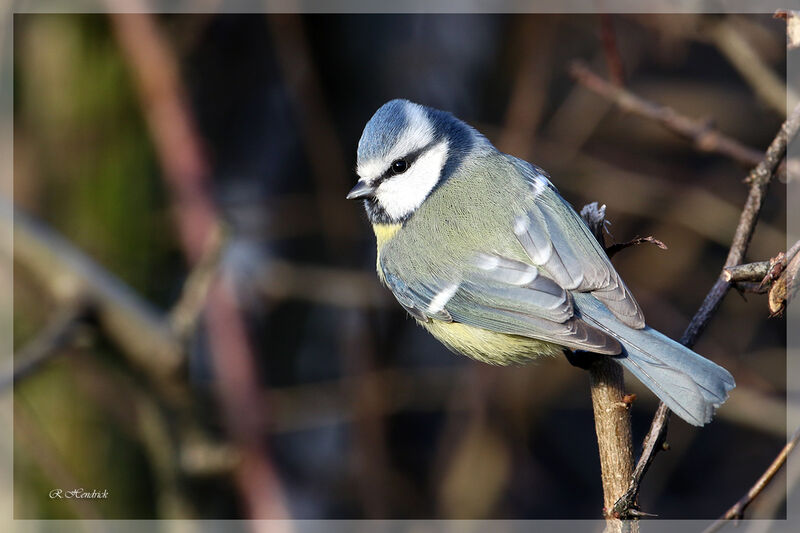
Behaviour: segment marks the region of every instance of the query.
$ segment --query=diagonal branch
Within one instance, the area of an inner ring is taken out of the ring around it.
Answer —
[[[800,438],[800,428],[798,428],[790,438],[774,460],[744,496],[743,496],[719,518],[706,529],[702,533],[713,533],[722,528],[727,521],[742,519],[745,510],[761,493],[772,480],[785,463],[789,454],[796,446]]]
[[[575,80],[588,89],[612,102],[625,111],[655,121],[668,130],[690,141],[697,150],[724,155],[746,166],[751,167],[760,163],[763,153],[723,134],[708,121],[699,120],[682,115],[670,107],[649,101],[631,92],[600,77],[581,62],[572,62],[569,70],[570,74]]]
[[[750,186],[750,190],[740,217],[726,261],[717,280],[709,292],[679,341],[684,345],[691,348],[704,330],[721,303],[731,285],[725,276],[725,268],[737,265],[742,262],[751,239],[761,210],[768,186],[771,182],[780,163],[785,156],[788,143],[796,134],[800,125],[800,105],[798,105],[789,116],[768,148],[762,160],[751,171],[746,179]],[[614,511],[623,516],[634,507],[642,478],[654,457],[662,448],[666,435],[670,411],[661,402],[644,442],[645,444],[628,491],[614,504]]]
[[[103,329],[130,359],[133,364],[159,381],[174,376],[182,367],[184,361],[182,345],[163,319],[162,313],[146,301],[121,280],[106,270],[53,230],[31,217],[19,208],[13,207],[5,198],[0,198],[0,226],[13,226],[14,236],[13,250],[3,251],[39,283],[56,302],[69,304],[82,299],[90,302],[94,314]]]

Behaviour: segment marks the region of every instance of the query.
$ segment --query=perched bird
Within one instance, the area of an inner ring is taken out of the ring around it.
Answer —
[[[645,325],[643,311],[584,222],[559,194],[542,169],[499,151],[479,132],[451,114],[404,100],[392,100],[380,107],[366,125],[358,145],[357,164],[358,181],[346,198],[363,200],[377,239],[377,275],[411,316],[450,349],[486,363],[501,365],[562,353],[565,348],[613,357],[653,391],[672,411],[692,425],[709,423],[716,407],[723,403],[735,384],[730,372]]]

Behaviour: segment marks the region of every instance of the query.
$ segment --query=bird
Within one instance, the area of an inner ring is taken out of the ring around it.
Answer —
[[[357,183],[345,197],[350,200],[362,200],[377,241],[376,265],[378,277],[410,316],[450,350],[488,364],[507,365],[573,352],[585,352],[588,357],[609,357],[627,369],[683,420],[698,427],[707,424],[736,384],[730,372],[646,325],[643,311],[585,222],[559,193],[544,169],[496,149],[485,135],[450,113],[399,98],[384,103],[367,122],[357,146]]]

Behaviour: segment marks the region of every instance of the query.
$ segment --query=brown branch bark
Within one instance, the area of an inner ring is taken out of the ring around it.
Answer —
[[[635,523],[629,524],[627,529],[613,509],[614,504],[627,490],[633,471],[633,452],[629,405],[625,400],[623,368],[608,358],[602,357],[589,369],[592,400],[601,469],[604,498],[604,511],[607,521],[606,532],[639,531]]]
[[[742,264],[724,268],[722,275],[725,281],[731,283],[744,281],[757,282],[761,282],[768,273],[770,266],[770,261],[758,261],[760,262]]]
[[[629,406],[624,389],[624,376],[622,367],[606,357],[600,357],[589,367],[591,392],[600,461],[604,500],[604,513],[607,523],[606,531],[610,533],[638,532],[638,524],[634,521],[623,522],[620,518],[629,518],[614,511],[614,504],[627,490],[633,469],[633,446]],[[580,214],[604,249],[605,247],[605,206],[600,207],[597,202],[585,205]]]
[[[744,165],[751,167],[760,163],[763,153],[723,134],[708,122],[687,117],[669,107],[649,101],[633,93],[598,76],[581,62],[573,62],[569,69],[570,75],[583,86],[612,102],[625,111],[655,121],[668,130],[690,141],[697,150],[724,155]]]

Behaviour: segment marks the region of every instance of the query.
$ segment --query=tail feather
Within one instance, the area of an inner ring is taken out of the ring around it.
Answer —
[[[634,329],[623,324],[598,301],[588,294],[574,294],[576,305],[583,320],[604,331],[618,340],[623,345],[623,354],[616,359],[654,393],[676,414],[693,425],[701,426],[710,421],[716,408],[726,401],[729,391],[735,387],[735,381],[727,370],[649,327]]]

